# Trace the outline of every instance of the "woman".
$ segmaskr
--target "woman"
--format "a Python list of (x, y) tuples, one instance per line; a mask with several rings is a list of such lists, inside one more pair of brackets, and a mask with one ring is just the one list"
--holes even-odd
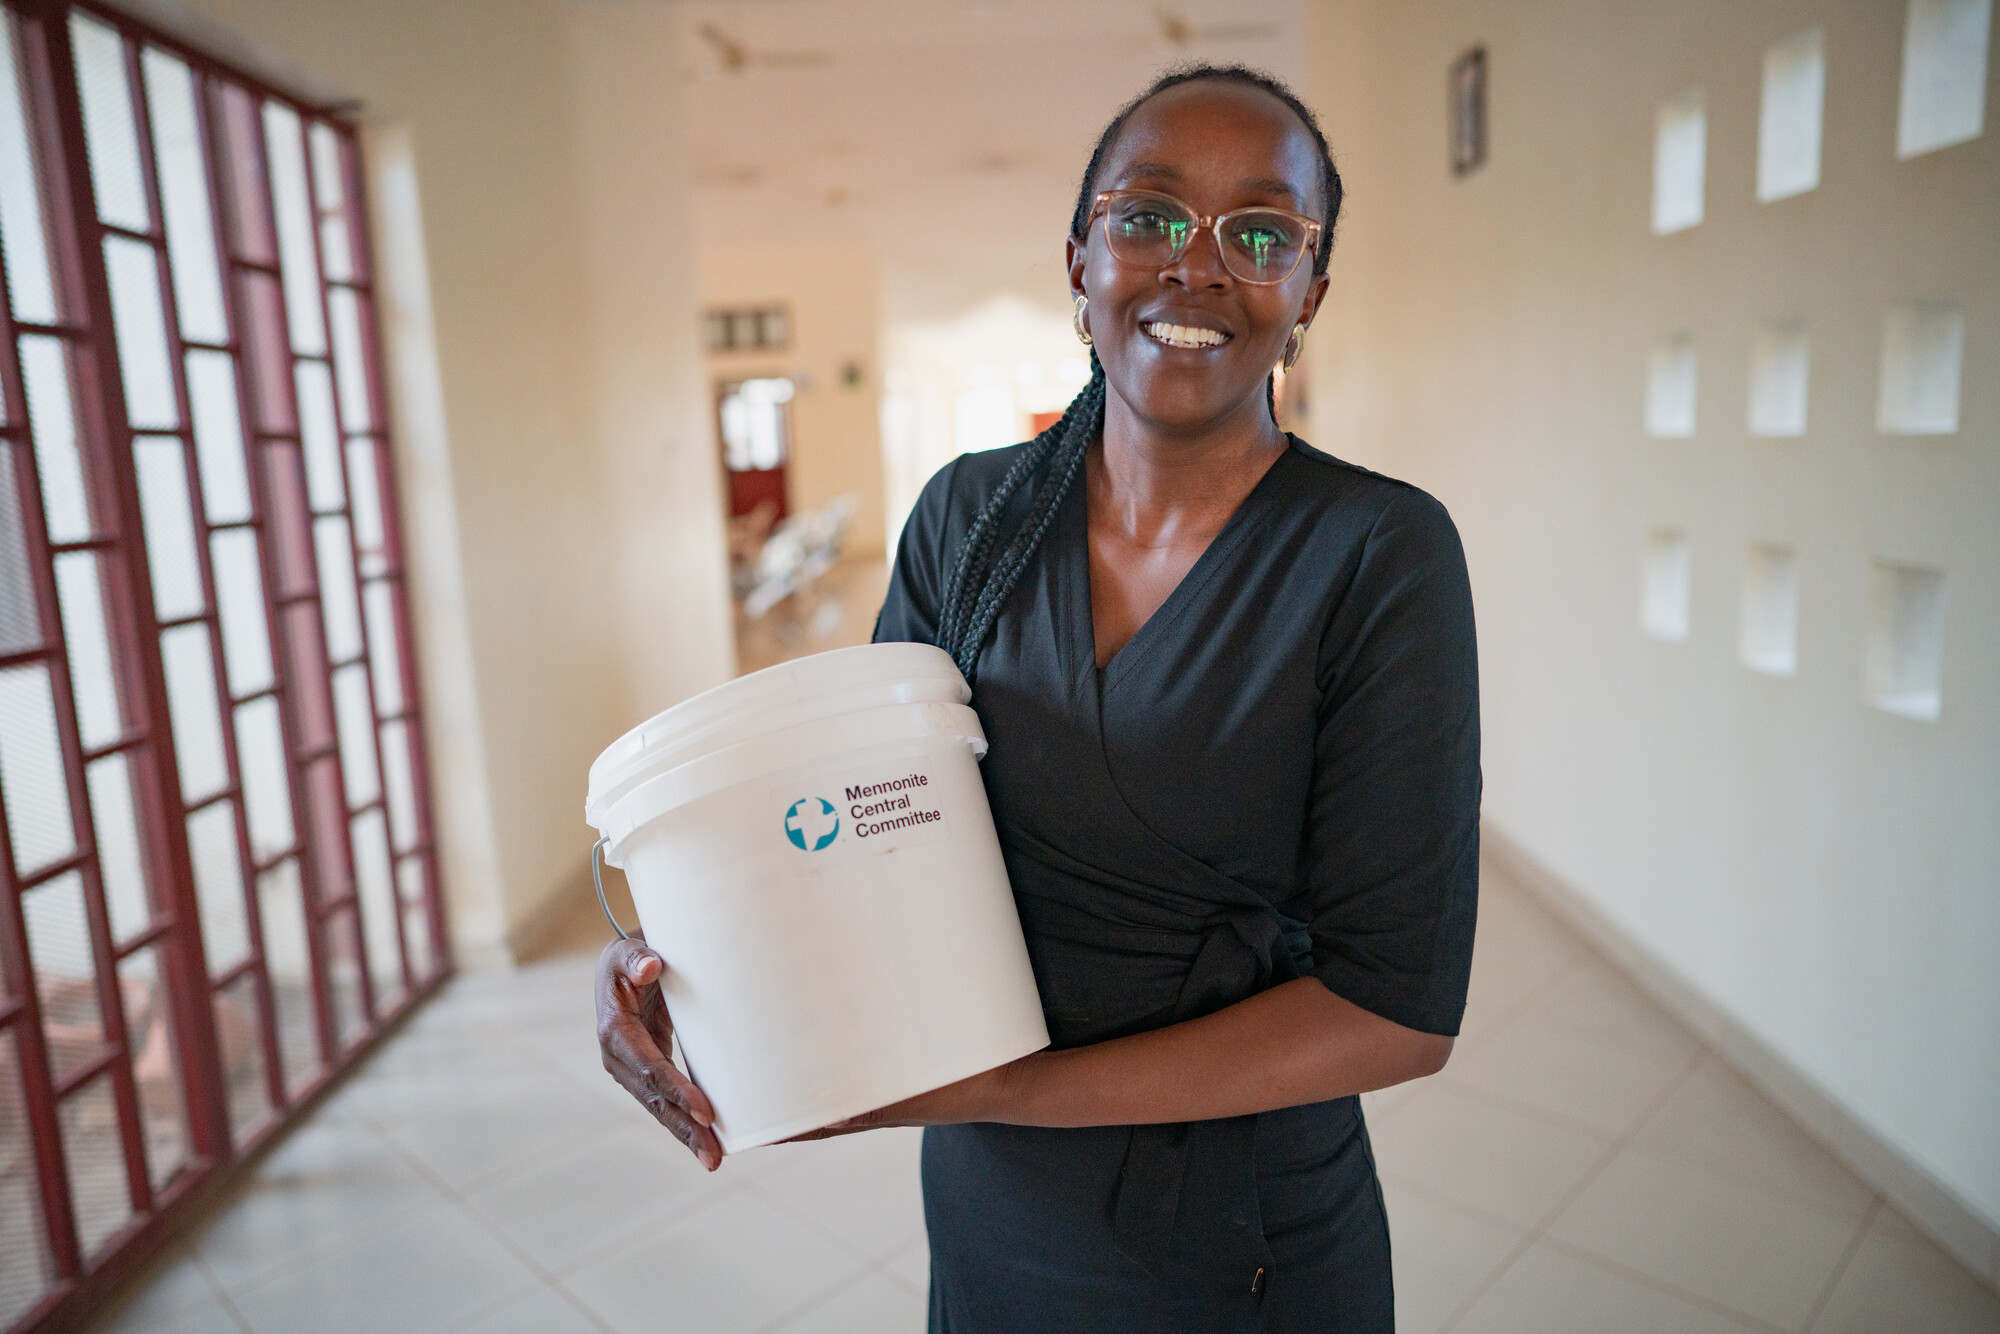
[[(1342, 187), (1313, 117), (1282, 85), (1242, 68), (1197, 67), (1164, 77), (1108, 126), (1086, 172), (1066, 248), (1079, 336), (1093, 347), (1094, 376), (1059, 424), (1027, 446), (961, 457), (932, 479), (907, 524), (876, 638), (938, 643), (958, 659), (993, 747), (983, 769), (1053, 1041), (1050, 1050), (836, 1127), (924, 1125), (923, 1178), (932, 1260), (931, 1327), (935, 1332), (1392, 1330), (1388, 1229), (1356, 1094), (1437, 1072), (1448, 1057), (1463, 1007), (1475, 912), (1479, 776), (1473, 620), (1461, 549), (1445, 511), (1421, 491), (1322, 455), (1277, 428), (1269, 375), (1296, 351), (1321, 301)], [(599, 1011), (606, 1066), (712, 1169), (721, 1158), (706, 1099), (671, 1066), (656, 954), (618, 941), (600, 963)]]

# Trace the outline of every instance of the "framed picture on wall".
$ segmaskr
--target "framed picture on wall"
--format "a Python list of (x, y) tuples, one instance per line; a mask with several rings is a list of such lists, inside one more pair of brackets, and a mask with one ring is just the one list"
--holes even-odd
[(1449, 78), (1449, 122), (1451, 166), (1454, 176), (1463, 176), (1483, 165), (1487, 151), (1487, 67), (1486, 48), (1474, 46), (1462, 54), (1451, 66)]

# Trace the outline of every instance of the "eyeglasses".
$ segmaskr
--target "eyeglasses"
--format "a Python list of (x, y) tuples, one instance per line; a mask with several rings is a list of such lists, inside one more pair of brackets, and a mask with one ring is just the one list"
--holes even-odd
[(1104, 214), (1106, 246), (1118, 261), (1140, 268), (1162, 268), (1180, 261), (1199, 231), (1213, 231), (1225, 269), (1239, 281), (1254, 285), (1273, 285), (1286, 281), (1296, 270), (1304, 256), (1317, 248), (1323, 224), (1287, 210), (1265, 207), (1238, 209), (1215, 217), (1200, 215), (1170, 195), (1140, 190), (1102, 192), (1095, 197), (1093, 215)]

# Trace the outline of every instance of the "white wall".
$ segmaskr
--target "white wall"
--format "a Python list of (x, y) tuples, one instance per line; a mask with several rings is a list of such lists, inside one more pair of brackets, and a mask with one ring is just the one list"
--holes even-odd
[[(1313, 87), (1352, 193), (1333, 263), (1334, 287), (1313, 336), (1316, 441), (1430, 488), (1453, 510), (1466, 539), (1480, 618), (1489, 820), (1988, 1225), (2000, 1222), (2000, 522), (2000, 377), (2000, 119), (1989, 108), (1985, 138), (1903, 162), (1895, 156), (1904, 5), (1877, 0), (1650, 3), (1321, 0), (1314, 13)], [(1881, 556), (1945, 570), (1943, 714), (1934, 724), (1891, 715), (1862, 701), (1863, 641), (1871, 563)], [(1934, 296), (1964, 303), (1966, 372), (1958, 433), (1918, 439), (1877, 433), (1876, 396), (1884, 313), (1895, 302)], [(1826, 28), (1826, 113), (1821, 185), (1796, 199), (1756, 202), (1757, 123), (1764, 48), (1818, 24)], [(1738, 590), (1746, 545), (1762, 540), (1793, 545), (1803, 579), (1796, 676), (1764, 676), (1738, 662)], [(1657, 104), (1696, 83), (1707, 90), (1706, 221), (1674, 236), (1651, 234), (1652, 141)], [(1759, 321), (1802, 317), (1811, 335), (1810, 428), (1797, 440), (1751, 440), (1746, 425), (1748, 360)], [(1641, 546), (1658, 524), (1683, 528), (1694, 553), (1690, 638), (1678, 644), (1645, 638), (1638, 617)], [(1463, 181), (1447, 170), (1446, 68), (1475, 41), (1491, 50), (1491, 161)], [(1658, 338), (1693, 332), (1699, 363), (1698, 421), (1692, 439), (1651, 440), (1642, 429), (1646, 357)]]
[[(858, 558), (879, 558), (883, 552), (883, 469), (880, 437), (879, 280), (875, 249), (851, 244), (801, 247), (705, 247), (699, 255), (699, 290), (704, 308), (744, 308), (781, 304), (790, 311), (792, 342), (783, 352), (726, 352), (708, 356), (711, 404), (715, 381), (765, 375), (792, 377), (798, 389), (791, 405), (794, 437), (787, 478), (789, 503), (794, 513), (816, 509), (846, 494), (858, 502), (845, 547)], [(859, 384), (844, 384), (842, 371), (850, 365), (860, 368)]]
[[(171, 7), (232, 31), (267, 68), (295, 67), (360, 100), (377, 158), (369, 163), (382, 222), (420, 218), (422, 246), (385, 234), (377, 247), (405, 258), (395, 312), (385, 312), (409, 528), (445, 877), (458, 944), (476, 954), (529, 934), (557, 892), (574, 888), (592, 837), (580, 818), (586, 767), (606, 742), (653, 711), (727, 676), (731, 657), (716, 463), (708, 443), (695, 338), (693, 247), (673, 16), (663, 8), (568, 5), (545, 0), (189, 0)], [(435, 359), (436, 383), (424, 390), (426, 352)], [(397, 151), (415, 165), (395, 177)]]

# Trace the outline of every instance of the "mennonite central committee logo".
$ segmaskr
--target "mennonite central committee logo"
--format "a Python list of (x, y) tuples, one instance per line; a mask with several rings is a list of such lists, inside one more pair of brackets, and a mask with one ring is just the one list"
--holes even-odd
[(827, 848), (836, 838), (840, 829), (840, 822), (835, 807), (823, 798), (804, 798), (793, 803), (786, 813), (785, 828), (790, 841), (801, 850), (818, 851)]

